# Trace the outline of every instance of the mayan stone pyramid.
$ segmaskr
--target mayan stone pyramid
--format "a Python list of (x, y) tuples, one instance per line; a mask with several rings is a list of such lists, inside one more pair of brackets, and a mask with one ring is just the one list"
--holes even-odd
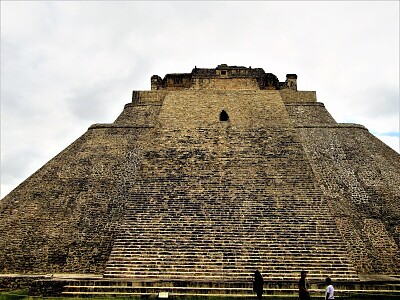
[(266, 280), (298, 278), (300, 270), (307, 269), (311, 278), (323, 280), (328, 274), (335, 280), (357, 280), (360, 274), (399, 274), (400, 216), (400, 156), (361, 125), (337, 123), (312, 91), (297, 91), (297, 75), (288, 74), (285, 82), (259, 68), (220, 65), (215, 68), (194, 68), (190, 74), (167, 74), (164, 78), (154, 75), (151, 79), (151, 91), (133, 91), (132, 100), (112, 124), (94, 124), (80, 137), (36, 172), (0, 201), (0, 273), (39, 274), (59, 273), (98, 274), (106, 278), (119, 278), (169, 280), (248, 280), (257, 268)]

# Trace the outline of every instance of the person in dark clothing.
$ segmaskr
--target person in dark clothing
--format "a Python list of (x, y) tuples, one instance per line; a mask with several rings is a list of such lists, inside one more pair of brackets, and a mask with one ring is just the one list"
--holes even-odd
[(305, 278), (306, 280), (307, 271), (301, 271), (301, 278), (300, 278), (298, 286), (299, 286), (299, 299), (302, 300), (310, 300), (311, 298), (309, 292), (307, 288), (306, 282)]
[(264, 282), (263, 278), (261, 274), (257, 269), (254, 274), (253, 289), (256, 293), (257, 294), (257, 298), (258, 300), (262, 299), (263, 289)]

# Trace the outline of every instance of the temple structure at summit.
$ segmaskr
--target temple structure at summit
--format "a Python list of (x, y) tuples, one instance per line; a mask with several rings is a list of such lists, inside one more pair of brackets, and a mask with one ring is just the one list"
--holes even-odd
[(0, 270), (1, 274), (92, 274), (107, 280), (190, 282), (249, 282), (255, 270), (259, 270), (267, 281), (295, 281), (302, 270), (307, 270), (309, 280), (322, 281), (329, 275), (335, 282), (358, 282), (365, 275), (400, 277), (400, 155), (375, 137), (362, 125), (337, 123), (322, 103), (317, 101), (316, 91), (298, 91), (297, 74), (288, 74), (282, 82), (274, 75), (259, 68), (222, 65), (212, 68), (194, 68), (190, 73), (151, 77), (151, 91), (133, 91), (132, 99), (112, 124), (93, 124), (85, 133), (31, 176), (0, 201)]

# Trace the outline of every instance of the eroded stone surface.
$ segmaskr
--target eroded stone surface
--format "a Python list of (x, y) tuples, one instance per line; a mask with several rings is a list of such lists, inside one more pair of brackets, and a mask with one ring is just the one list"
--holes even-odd
[(172, 279), (189, 279), (248, 280), (257, 268), (269, 279), (296, 279), (301, 269), (309, 269), (309, 277), (322, 279), (326, 276), (342, 280), (355, 280), (358, 273), (383, 274), (399, 274), (400, 159), (398, 154), (371, 135), (363, 126), (351, 124), (337, 124), (313, 91), (297, 91), (297, 76), (289, 73), (285, 82), (279, 82), (276, 76), (259, 69), (221, 65), (214, 69), (195, 69), (189, 74), (169, 74), (164, 79), (152, 76), (152, 91), (134, 91), (130, 102), (113, 124), (93, 124), (87, 132), (21, 184), (0, 202), (0, 273), (94, 273), (112, 277)]

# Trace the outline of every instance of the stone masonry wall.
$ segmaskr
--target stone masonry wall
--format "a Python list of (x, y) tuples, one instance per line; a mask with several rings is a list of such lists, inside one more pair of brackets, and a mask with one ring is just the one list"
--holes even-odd
[(298, 126), (302, 125), (319, 124), (317, 125), (328, 124), (337, 124), (333, 118), (326, 109), (323, 103), (315, 102), (294, 102), (292, 103), (286, 103), (285, 105), (287, 110), (294, 125)]
[[(110, 277), (181, 279), (203, 279), (248, 280), (255, 268), (259, 268), (267, 278), (297, 278), (299, 268), (309, 269), (311, 278), (324, 278), (328, 273), (335, 278), (355, 279), (355, 274), (345, 255), (341, 237), (325, 237), (327, 230), (336, 230), (336, 226), (328, 214), (300, 139), (297, 135), (278, 91), (209, 91), (171, 91), (166, 94), (160, 111), (159, 126), (146, 138), (141, 138), (139, 144), (143, 154), (140, 174), (126, 195), (127, 207), (125, 217), (104, 274)], [(220, 121), (219, 117), (222, 110), (227, 111), (229, 121)]]
[(311, 102), (315, 102), (317, 101), (316, 92), (314, 91), (297, 91), (290, 89), (283, 89), (279, 91), (284, 102), (287, 103), (296, 102), (294, 103), (303, 102), (307, 103)]
[[(198, 276), (223, 276), (230, 272), (232, 278), (246, 278), (257, 266), (270, 277), (297, 276), (299, 266), (312, 270), (315, 279), (334, 274), (338, 278), (355, 278), (352, 263), (360, 273), (398, 273), (400, 236), (400, 163), (398, 154), (375, 138), (362, 126), (337, 124), (322, 103), (316, 102), (316, 92), (285, 90), (260, 90), (253, 79), (239, 78), (200, 83), (208, 90), (156, 91), (133, 91), (132, 99), (113, 124), (95, 124), (82, 136), (26, 180), (0, 202), (0, 273), (103, 273), (112, 276), (141, 274), (145, 276), (162, 266), (165, 273), (175, 274), (179, 268), (181, 276), (195, 270)], [(146, 260), (146, 264), (132, 263), (134, 258)], [(220, 121), (222, 111), (230, 118), (226, 121)], [(133, 258), (122, 263), (120, 254)], [(192, 264), (178, 265), (188, 262), (187, 257), (193, 259)], [(348, 261), (347, 250), (352, 262)]]
[(400, 266), (399, 262), (400, 186), (400, 162), (398, 154), (369, 133), (365, 128), (348, 126), (314, 127), (299, 127), (298, 129), (302, 136), (305, 149), (324, 193), (328, 198), (331, 211), (334, 216), (344, 240), (347, 244), (353, 261), (360, 273), (381, 273), (386, 274), (397, 273)]
[(161, 105), (141, 105), (130, 103), (126, 104), (123, 111), (117, 119), (116, 118), (115, 124), (142, 127), (155, 127), (158, 123), (158, 115), (161, 109)]
[(194, 79), (192, 84), (191, 89), (200, 90), (208, 89), (217, 90), (259, 90), (260, 88), (256, 78), (202, 78), (198, 79)]
[(126, 187), (132, 180), (136, 171), (138, 150), (135, 144), (138, 135), (147, 129), (124, 127), (93, 126), (87, 132), (21, 184), (0, 202), (0, 273), (69, 273), (102, 273), (109, 255), (115, 235), (126, 205), (123, 194)]
[(291, 123), (288, 114), (278, 91), (200, 91), (190, 91), (170, 92), (166, 95), (164, 104), (160, 112), (160, 122), (162, 127), (173, 128), (183, 128), (181, 127), (193, 128), (205, 126), (214, 126), (220, 123), (219, 117), (222, 110), (225, 110), (229, 117), (229, 125), (241, 128), (253, 128), (269, 126), (274, 127), (290, 126)]
[(102, 273), (109, 256), (115, 236), (123, 219), (126, 202), (128, 186), (132, 185), (142, 159), (142, 151), (139, 142), (142, 135), (145, 140), (151, 140), (148, 134), (158, 123), (158, 115), (166, 92), (134, 91), (131, 103), (127, 104), (120, 115), (113, 124), (93, 124), (86, 133), (26, 180), (0, 202), (0, 235), (5, 238), (0, 239), (0, 272), (5, 273)]

